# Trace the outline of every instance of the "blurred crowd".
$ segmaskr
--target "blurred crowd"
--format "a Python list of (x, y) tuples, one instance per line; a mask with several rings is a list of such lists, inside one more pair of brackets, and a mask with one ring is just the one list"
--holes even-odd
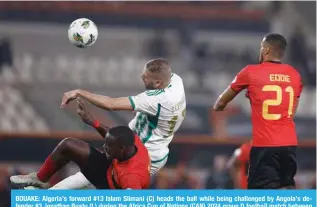
[[(213, 60), (222, 61), (237, 61), (241, 62), (241, 65), (255, 64), (258, 60), (258, 54), (255, 53), (247, 48), (239, 54), (234, 51), (229, 49), (227, 50), (216, 50), (218, 51), (211, 50), (212, 45), (206, 43), (192, 44), (190, 38), (190, 33), (186, 31), (179, 31), (180, 38), (183, 45), (183, 50), (184, 58), (190, 58), (193, 71), (202, 85), (204, 82), (202, 81), (207, 71), (211, 70), (210, 64)], [(306, 38), (300, 26), (296, 27), (288, 40), (288, 53), (285, 62), (294, 66), (302, 74), (305, 86), (310, 87), (315, 87), (316, 83), (316, 50), (307, 46)], [(166, 49), (166, 42), (164, 42), (164, 31), (161, 30), (156, 32), (156, 36), (149, 44), (149, 51), (148, 53), (150, 57), (168, 57), (169, 55)], [(199, 87), (204, 88), (201, 84)]]
[(14, 57), (13, 56), (12, 45), (11, 41), (9, 37), (5, 37), (1, 39), (0, 40), (0, 74), (4, 68), (7, 67), (12, 69), (13, 67), (13, 61)]
[[(205, 43), (193, 44), (190, 39), (191, 37), (190, 32), (186, 32), (191, 28), (186, 28), (183, 30), (179, 31), (179, 38), (182, 40), (183, 46), (182, 52), (184, 61), (188, 62), (190, 59), (190, 64), (194, 74), (196, 75), (200, 83), (204, 83), (203, 79), (207, 71), (211, 71), (210, 64), (213, 60), (222, 61), (230, 61), (234, 62), (238, 60), (243, 65), (252, 64), (257, 63), (258, 55), (246, 47), (242, 52), (237, 53), (233, 50), (228, 49), (215, 51), (211, 49), (212, 45)], [(295, 68), (299, 70), (304, 79), (305, 86), (311, 87), (315, 87), (316, 83), (316, 50), (307, 46), (307, 42), (304, 34), (300, 27), (296, 27), (288, 40), (288, 51), (287, 58), (285, 62), (295, 66)], [(169, 57), (167, 46), (164, 36), (164, 30), (158, 30), (155, 32), (155, 36), (148, 44), (148, 58), (159, 57)], [(9, 37), (0, 38), (0, 73), (6, 68), (14, 70), (14, 51), (12, 51), (12, 43)], [(204, 88), (204, 86), (200, 84), (199, 88)], [(217, 70), (215, 67), (211, 70)]]

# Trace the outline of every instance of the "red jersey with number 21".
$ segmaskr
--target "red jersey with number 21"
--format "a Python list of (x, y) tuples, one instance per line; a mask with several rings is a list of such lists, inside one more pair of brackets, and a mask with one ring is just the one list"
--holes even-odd
[(257, 65), (249, 65), (239, 72), (231, 84), (232, 90), (239, 92), (244, 89), (247, 89), (251, 105), (252, 112), (253, 138), (252, 146), (264, 147), (277, 146), (297, 146), (297, 139), (295, 125), (293, 118), (297, 100), (301, 94), (302, 88), (301, 78), (299, 74), (292, 66), (275, 62), (265, 62)]

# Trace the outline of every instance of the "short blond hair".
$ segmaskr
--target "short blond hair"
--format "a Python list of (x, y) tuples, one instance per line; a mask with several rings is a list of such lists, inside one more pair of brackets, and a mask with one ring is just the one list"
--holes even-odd
[(145, 68), (152, 73), (153, 73), (159, 77), (164, 83), (168, 83), (170, 81), (171, 73), (171, 67), (167, 60), (166, 60), (162, 58), (159, 58), (151, 60), (150, 61), (146, 63)]

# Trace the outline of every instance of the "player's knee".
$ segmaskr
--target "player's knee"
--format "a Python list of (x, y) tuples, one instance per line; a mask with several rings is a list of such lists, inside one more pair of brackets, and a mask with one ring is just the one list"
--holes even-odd
[(58, 150), (62, 153), (66, 153), (72, 151), (73, 151), (75, 145), (76, 147), (77, 143), (79, 140), (72, 138), (65, 138), (59, 143), (58, 148)]

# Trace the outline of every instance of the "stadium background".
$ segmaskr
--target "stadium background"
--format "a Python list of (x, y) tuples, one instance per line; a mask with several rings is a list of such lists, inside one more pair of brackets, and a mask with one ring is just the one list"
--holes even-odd
[[(305, 87), (298, 112), (295, 117), (300, 144), (298, 154), (299, 170), (296, 178), (300, 188), (315, 188), (316, 154), (316, 38), (316, 2), (241, 2), (230, 1), (224, 2), (0, 2), (0, 123), (0, 187), (1, 191), (0, 206), (6, 206), (5, 201), (9, 191), (8, 177), (13, 174), (30, 172), (38, 169), (41, 163), (63, 137), (78, 137), (99, 145), (101, 140), (94, 130), (84, 125), (76, 114), (74, 106), (64, 110), (58, 108), (64, 92), (77, 88), (85, 89), (97, 93), (116, 97), (137, 94), (144, 89), (139, 76), (146, 61), (155, 57), (164, 57), (171, 62), (173, 71), (183, 78), (185, 86), (188, 106), (186, 119), (171, 145), (171, 151), (167, 167), (161, 171), (153, 184), (152, 188), (232, 188), (231, 184), (224, 167), (228, 158), (236, 147), (251, 137), (251, 128), (249, 102), (241, 94), (224, 113), (211, 114), (211, 107), (219, 94), (231, 81), (237, 72), (247, 64), (257, 63), (260, 42), (265, 33), (278, 32), (286, 36), (289, 43), (286, 61), (296, 66), (303, 77)], [(99, 29), (99, 36), (95, 45), (87, 49), (79, 49), (68, 43), (67, 30), (70, 23), (79, 17), (87, 17), (94, 21)], [(95, 117), (110, 125), (127, 124), (132, 117), (132, 113), (107, 112), (88, 106)], [(78, 169), (71, 165), (52, 179), (53, 183)]]

